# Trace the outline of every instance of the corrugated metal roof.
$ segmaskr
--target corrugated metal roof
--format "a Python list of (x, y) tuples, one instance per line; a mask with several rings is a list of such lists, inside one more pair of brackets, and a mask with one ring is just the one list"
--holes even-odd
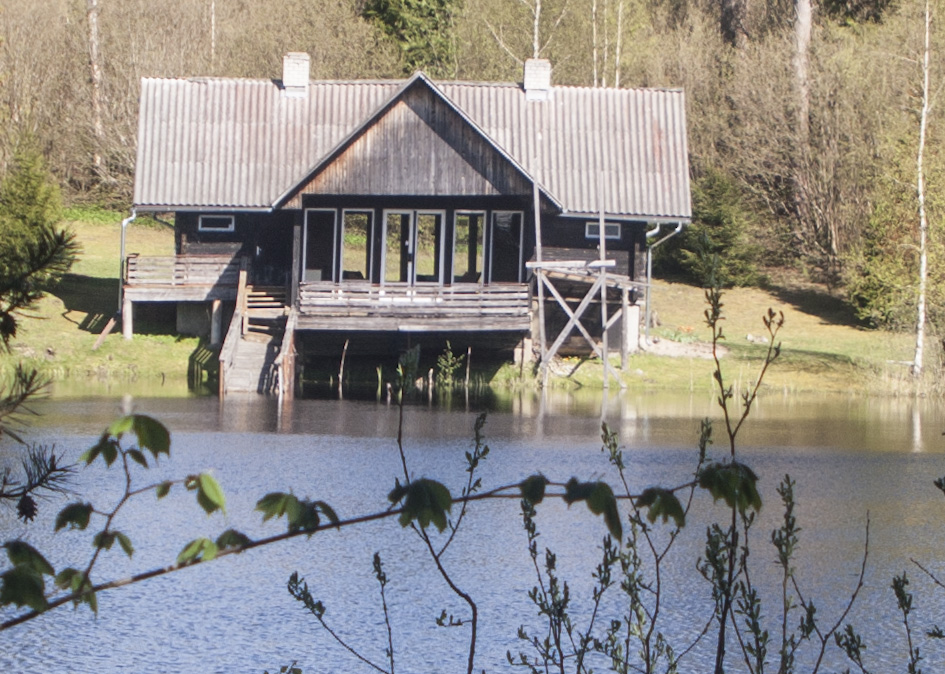
[[(336, 149), (404, 89), (405, 81), (311, 82), (307, 98), (285, 97), (276, 81), (216, 78), (212, 79), (146, 79), (142, 80), (134, 203), (141, 209), (222, 208), (271, 208), (303, 180)], [(689, 219), (691, 215), (684, 96), (680, 90), (553, 87), (548, 101), (527, 101), (519, 84), (433, 83), (421, 76), (546, 191), (567, 213), (596, 214), (602, 196), (605, 212), (611, 215)]]

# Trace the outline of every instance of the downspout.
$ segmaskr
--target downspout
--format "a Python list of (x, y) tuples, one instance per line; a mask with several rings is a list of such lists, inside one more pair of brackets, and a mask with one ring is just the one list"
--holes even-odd
[[(651, 320), (651, 298), (652, 264), (653, 250), (666, 241), (681, 232), (685, 223), (680, 221), (674, 230), (648, 247), (647, 252), (646, 286), (645, 317), (645, 345), (650, 346), (650, 337), (649, 333)], [(661, 224), (656, 224), (655, 228), (646, 232), (647, 239), (657, 235), (660, 230)]]
[(125, 277), (126, 231), (128, 225), (136, 219), (136, 209), (132, 208), (130, 216), (122, 220), (121, 225), (119, 282), (118, 299), (118, 308), (117, 315), (121, 316), (123, 309), (123, 301)]

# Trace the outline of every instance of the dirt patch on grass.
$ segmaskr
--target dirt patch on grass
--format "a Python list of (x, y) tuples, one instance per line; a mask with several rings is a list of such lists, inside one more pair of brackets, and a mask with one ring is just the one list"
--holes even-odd
[[(652, 355), (682, 358), (693, 358), (712, 359), (712, 344), (703, 342), (679, 342), (666, 339), (654, 338), (651, 344), (643, 350)], [(718, 345), (718, 355), (723, 356), (729, 352), (724, 346)]]

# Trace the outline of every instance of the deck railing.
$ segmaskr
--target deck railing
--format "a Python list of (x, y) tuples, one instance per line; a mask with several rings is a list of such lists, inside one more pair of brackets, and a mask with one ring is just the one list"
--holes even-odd
[(530, 314), (529, 288), (527, 284), (497, 284), (493, 285), (459, 284), (447, 286), (392, 283), (383, 285), (317, 282), (300, 284), (299, 326), (323, 329), (387, 330), (394, 329), (504, 330), (527, 328)]
[(220, 255), (141, 256), (134, 254), (127, 256), (125, 277), (127, 285), (134, 286), (158, 285), (163, 286), (206, 285), (237, 285), (242, 258), (240, 256)]

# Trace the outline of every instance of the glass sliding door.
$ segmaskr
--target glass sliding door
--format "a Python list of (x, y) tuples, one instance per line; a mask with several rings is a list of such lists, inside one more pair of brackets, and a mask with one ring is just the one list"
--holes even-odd
[(442, 283), (443, 255), (442, 247), (444, 214), (440, 212), (428, 211), (395, 211), (391, 210), (384, 213), (384, 246), (382, 264), (382, 278), (385, 283)]
[(481, 212), (457, 212), (454, 221), (454, 238), (452, 276), (452, 283), (477, 283), (482, 280), (483, 258), (483, 243), (485, 214)]
[(522, 212), (496, 211), (492, 213), (491, 228), (491, 256), (490, 281), (494, 283), (518, 283), (522, 281), (522, 258), (523, 216)]
[(413, 283), (434, 283), (438, 284), (442, 282), (442, 232), (443, 214), (435, 212), (419, 212), (415, 213), (415, 226), (412, 239)]
[(408, 245), (412, 219), (412, 213), (401, 211), (386, 211), (384, 215), (384, 247), (382, 263), (382, 281), (391, 283), (407, 282), (409, 278), (409, 262)]
[(363, 281), (370, 280), (370, 273), (372, 262), (373, 211), (365, 211), (345, 210), (342, 215), (341, 280), (346, 281)]
[(335, 210), (317, 209), (306, 209), (305, 214), (305, 226), (304, 230), (302, 282), (334, 281), (335, 239), (335, 222), (336, 214)]

